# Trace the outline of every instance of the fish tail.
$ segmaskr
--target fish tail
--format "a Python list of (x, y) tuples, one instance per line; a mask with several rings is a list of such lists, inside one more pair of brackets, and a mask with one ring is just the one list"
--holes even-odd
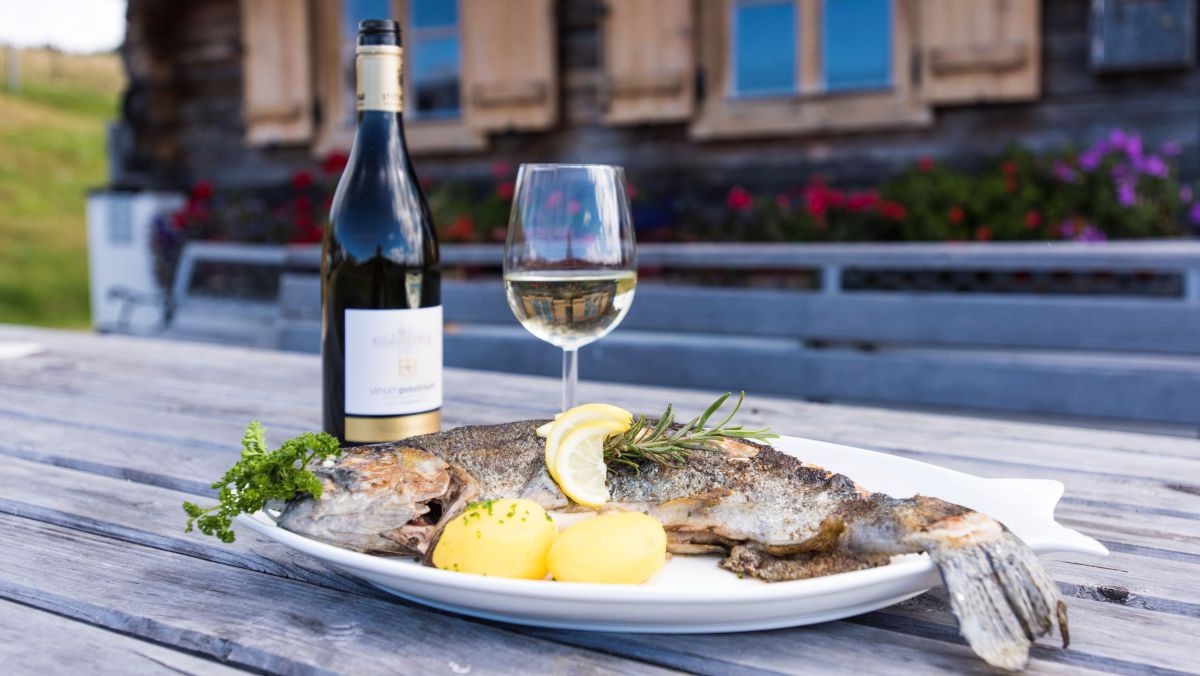
[(992, 666), (1012, 670), (1024, 668), (1034, 640), (1051, 632), (1056, 619), (1065, 648), (1069, 640), (1066, 607), (1058, 588), (1033, 551), (1024, 542), (991, 517), (937, 498), (918, 496), (900, 500), (876, 493), (861, 505), (861, 511), (853, 515), (845, 544), (856, 554), (927, 552), (938, 568), (949, 595), (952, 610), (959, 622), (961, 633), (975, 652)]
[(958, 619), (961, 633), (975, 652), (991, 665), (1017, 671), (1026, 665), (1030, 648), (1036, 639), (1050, 632), (1056, 618), (1065, 648), (1069, 642), (1066, 606), (1056, 584), (1050, 577), (1033, 551), (1012, 533), (1005, 529), (993, 539), (963, 545), (951, 542), (934, 544), (927, 551), (938, 567), (949, 594), (952, 610)]

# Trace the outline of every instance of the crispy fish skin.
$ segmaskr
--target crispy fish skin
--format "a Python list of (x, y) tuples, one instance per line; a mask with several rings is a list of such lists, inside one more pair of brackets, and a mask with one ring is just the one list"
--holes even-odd
[[(709, 552), (725, 553), (721, 567), (770, 582), (800, 579), (884, 565), (893, 555), (926, 552), (938, 566), (963, 634), (976, 653), (994, 666), (1013, 670), (1025, 667), (1032, 642), (1051, 631), (1056, 620), (1065, 646), (1068, 638), (1065, 602), (1034, 553), (999, 522), (973, 510), (925, 495), (899, 499), (864, 489), (845, 476), (805, 464), (764, 444), (729, 440), (719, 452), (696, 452), (680, 469), (647, 463), (637, 472), (620, 467), (609, 475), (610, 509), (644, 512), (661, 520), (668, 534), (668, 550), (679, 554)], [(546, 473), (543, 442), (534, 432), (543, 420), (464, 427), (387, 444), (350, 449), (330, 467), (316, 469), (326, 489), (319, 501), (304, 497), (287, 504), (279, 525), (356, 550), (427, 554), (443, 524), (473, 498), (525, 497), (550, 510), (577, 510)], [(420, 506), (435, 504), (436, 522)], [(412, 513), (414, 521), (397, 521)]]

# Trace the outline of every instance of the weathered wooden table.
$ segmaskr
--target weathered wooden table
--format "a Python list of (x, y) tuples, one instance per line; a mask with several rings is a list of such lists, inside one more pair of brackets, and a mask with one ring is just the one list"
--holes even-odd
[[(243, 530), (232, 546), (182, 531), (181, 501), (211, 494), (206, 485), (234, 460), (244, 423), (258, 417), (274, 440), (319, 426), (318, 361), (310, 356), (0, 326), (0, 341), (36, 341), (46, 349), (35, 355), (0, 362), (0, 673), (273, 671), (370, 673), (609, 672), (986, 672), (963, 642), (938, 590), (883, 611), (817, 626), (755, 633), (696, 636), (622, 635), (532, 629), (459, 617), (396, 600)], [(1064, 652), (1048, 641), (1035, 650), (1031, 671), (1171, 672), (1200, 670), (1200, 440), (772, 400), (752, 395), (753, 383), (730, 383), (751, 388), (749, 421), (768, 423), (781, 432), (883, 450), (983, 475), (1055, 478), (1068, 484), (1059, 520), (1100, 539), (1113, 551), (1109, 558), (1068, 555), (1046, 557), (1068, 598), (1073, 644)], [(446, 425), (546, 416), (559, 400), (557, 381), (451, 369), (446, 374)], [(668, 401), (697, 412), (713, 393), (584, 383), (581, 399), (610, 401), (637, 410), (656, 411)]]

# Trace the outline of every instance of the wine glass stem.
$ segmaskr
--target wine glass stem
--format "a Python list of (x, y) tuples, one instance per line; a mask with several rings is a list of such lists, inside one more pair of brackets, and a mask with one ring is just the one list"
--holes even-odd
[(576, 405), (576, 392), (578, 381), (578, 354), (577, 349), (573, 348), (563, 350), (563, 384), (562, 411), (568, 410)]

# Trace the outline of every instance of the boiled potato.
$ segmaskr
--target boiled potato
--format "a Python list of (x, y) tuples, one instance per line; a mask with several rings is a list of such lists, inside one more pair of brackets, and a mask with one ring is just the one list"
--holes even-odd
[(533, 501), (522, 499), (505, 499), (474, 503), (446, 525), (433, 553), (433, 564), (440, 569), (500, 577), (531, 579), (544, 579), (547, 573), (547, 552), (557, 535), (557, 528), (542, 508)]
[(664, 566), (666, 559), (666, 535), (661, 523), (652, 517), (640, 513), (622, 512), (605, 514), (580, 521), (564, 530), (550, 548), (548, 559), (549, 569), (555, 580), (563, 581), (620, 584), (639, 584), (649, 579)]

